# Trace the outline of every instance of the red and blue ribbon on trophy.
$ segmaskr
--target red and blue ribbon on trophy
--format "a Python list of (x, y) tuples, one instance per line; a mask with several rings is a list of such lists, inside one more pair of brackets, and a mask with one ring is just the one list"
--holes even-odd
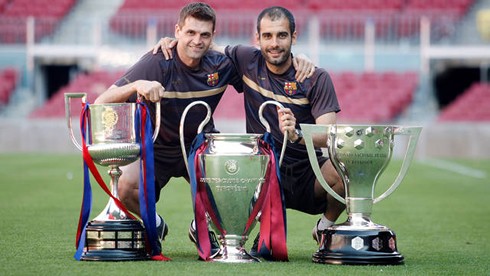
[[(145, 238), (148, 252), (153, 260), (165, 261), (170, 259), (162, 255), (157, 245), (156, 214), (155, 202), (154, 167), (154, 159), (152, 135), (152, 128), (148, 108), (145, 104), (138, 101), (136, 112), (135, 128), (137, 132), (137, 141), (140, 145), (140, 174), (139, 195), (141, 218), (145, 227)], [(118, 198), (114, 197), (100, 175), (90, 155), (86, 144), (85, 137), (91, 139), (91, 135), (86, 136), (86, 130), (90, 130), (90, 120), (89, 103), (85, 103), (83, 107), (80, 125), (82, 134), (83, 150), (84, 184), (82, 204), (77, 234), (76, 245), (77, 250), (74, 256), (76, 260), (80, 260), (82, 256), (85, 245), (86, 237), (86, 228), (88, 224), (92, 205), (92, 193), (89, 172), (90, 171), (99, 185), (114, 201), (117, 207), (121, 209), (129, 218), (136, 219), (136, 217), (130, 213)]]
[[(262, 190), (249, 218), (246, 225), (245, 234), (253, 223), (260, 210), (261, 213), (260, 220), (260, 235), (258, 251), (261, 256), (267, 260), (282, 261), (288, 261), (286, 241), (287, 230), (286, 227), (286, 212), (280, 178), (278, 161), (273, 139), (271, 133), (267, 132), (260, 139), (261, 147), (266, 155), (270, 156), (265, 179)], [(200, 154), (204, 154), (207, 144), (204, 133), (200, 132), (193, 142), (188, 159), (190, 175), (192, 199), (195, 214), (197, 247), (200, 257), (206, 261), (210, 260), (211, 245), (208, 232), (206, 213), (223, 236), (227, 233), (221, 228), (220, 218), (215, 205), (207, 190), (205, 183), (197, 180), (202, 178), (204, 169), (198, 159)]]

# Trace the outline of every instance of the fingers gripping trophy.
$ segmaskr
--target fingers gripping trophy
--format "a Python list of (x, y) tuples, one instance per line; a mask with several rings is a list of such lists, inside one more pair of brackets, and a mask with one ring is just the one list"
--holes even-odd
[[(139, 117), (144, 116), (137, 112), (138, 108), (142, 108), (141, 104), (133, 103), (95, 104), (90, 105), (86, 104), (86, 93), (65, 93), (65, 100), (66, 117), (72, 141), (79, 150), (84, 152), (84, 162), (91, 164), (96, 163), (110, 168), (108, 172), (112, 179), (112, 191), (108, 190), (95, 167), (88, 166), (103, 189), (110, 195), (110, 199), (103, 211), (83, 228), (85, 223), (80, 223), (77, 235), (78, 250), (74, 257), (78, 260), (93, 261), (114, 261), (143, 260), (150, 259), (146, 248), (149, 246), (145, 240), (145, 234), (149, 234), (149, 230), (142, 226), (140, 222), (121, 204), (118, 198), (118, 180), (122, 173), (119, 167), (130, 164), (140, 158), (144, 141), (140, 143), (136, 139), (145, 139), (137, 135), (137, 127), (141, 127), (143, 120), (139, 122)], [(73, 134), (71, 119), (70, 102), (71, 98), (80, 98), (86, 109), (82, 115), (82, 121), (81, 125), (83, 146), (78, 143)], [(91, 196), (90, 182), (87, 185), (88, 169), (85, 169), (84, 201), (83, 201), (81, 218), (90, 216)], [(160, 103), (156, 103), (156, 120), (154, 133), (149, 133), (148, 138), (154, 141), (158, 132), (160, 123)], [(93, 160), (87, 160), (85, 156), (89, 156)], [(85, 243), (83, 244), (84, 235), (81, 233), (85, 233)], [(151, 124), (147, 130), (151, 131)]]
[[(331, 226), (324, 232), (320, 248), (313, 256), (313, 261), (318, 263), (339, 264), (367, 264), (390, 265), (404, 264), (404, 256), (397, 251), (396, 236), (394, 232), (386, 226), (380, 225), (371, 221), (372, 206), (390, 195), (401, 183), (408, 170), (422, 127), (417, 127), (366, 125), (342, 125), (338, 124), (326, 125), (319, 125), (301, 124), (310, 162), (317, 178), (327, 192), (336, 199), (345, 204), (348, 217), (347, 221), (341, 224)], [(337, 194), (326, 182), (321, 173), (316, 157), (312, 140), (312, 134), (328, 134), (327, 147), (330, 159), (343, 181), (346, 193), (344, 198)], [(407, 148), (399, 174), (392, 185), (378, 197), (374, 197), (375, 183), (390, 161), (394, 146), (394, 138), (398, 135), (404, 135), (409, 136)]]

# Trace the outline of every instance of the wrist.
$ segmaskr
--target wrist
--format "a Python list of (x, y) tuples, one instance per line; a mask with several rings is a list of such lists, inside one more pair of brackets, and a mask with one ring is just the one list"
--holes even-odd
[(297, 129), (296, 128), (294, 136), (289, 141), (294, 144), (299, 144), (303, 138), (303, 135), (301, 130)]

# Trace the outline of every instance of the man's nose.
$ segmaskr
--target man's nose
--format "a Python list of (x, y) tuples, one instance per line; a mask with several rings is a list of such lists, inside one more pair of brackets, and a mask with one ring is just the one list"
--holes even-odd
[(202, 43), (202, 39), (200, 35), (196, 35), (193, 40), (193, 42), (197, 45), (201, 44)]

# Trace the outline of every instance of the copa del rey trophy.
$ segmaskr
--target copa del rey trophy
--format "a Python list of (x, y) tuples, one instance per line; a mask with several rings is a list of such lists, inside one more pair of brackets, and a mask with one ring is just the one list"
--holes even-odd
[[(222, 254), (218, 257), (208, 259), (202, 253), (201, 246), (198, 240), (198, 249), (202, 258), (208, 261), (230, 263), (240, 263), (259, 262), (259, 260), (246, 252), (244, 246), (250, 232), (256, 224), (257, 217), (264, 214), (260, 205), (269, 194), (273, 194), (275, 186), (268, 182), (266, 175), (271, 168), (270, 164), (275, 155), (271, 155), (266, 146), (261, 140), (261, 134), (255, 134), (207, 133), (202, 136), (203, 142), (201, 151), (197, 153), (195, 166), (184, 158), (191, 177), (191, 188), (193, 195), (194, 206), (198, 206), (197, 202), (200, 198), (199, 187), (205, 201), (209, 201), (208, 205), (204, 204), (206, 210), (200, 213), (198, 207), (195, 207), (196, 225), (200, 217), (206, 220), (203, 226), (203, 236), (207, 237), (207, 222), (211, 225), (219, 236), (219, 240), (222, 247)], [(197, 127), (200, 134), (211, 116), (210, 106), (202, 101), (196, 101), (187, 106), (182, 116), (180, 127), (180, 138), (183, 155), (187, 156), (183, 133), (185, 118), (189, 109), (198, 104), (204, 105), (208, 110), (206, 119)], [(276, 197), (272, 198), (272, 204), (281, 209), (277, 218), (283, 219), (281, 197), (278, 193)], [(276, 102), (265, 102), (259, 111), (260, 121), (266, 126), (267, 132), (270, 132), (269, 126), (262, 116), (263, 106), (270, 103), (280, 105)], [(284, 235), (284, 250), (285, 248), (285, 229), (283, 220), (282, 225), (284, 233), (282, 233), (279, 225), (276, 230)], [(287, 258), (287, 253), (278, 248), (276, 252), (284, 254), (278, 258)], [(193, 174), (197, 175), (196, 184), (192, 182)], [(281, 152), (284, 153), (286, 142)], [(281, 155), (279, 165), (283, 159)], [(261, 226), (265, 223), (261, 221)]]
[[(395, 233), (389, 228), (371, 221), (372, 205), (387, 197), (399, 186), (407, 172), (415, 151), (416, 146), (422, 127), (416, 127), (369, 125), (342, 125), (338, 124), (326, 125), (319, 125), (301, 124), (310, 162), (317, 178), (328, 193), (341, 202), (345, 204), (348, 217), (346, 222), (329, 227), (323, 235), (320, 248), (313, 256), (313, 261), (318, 263), (339, 264), (359, 264), (392, 265), (403, 264), (404, 256), (398, 252)], [(316, 156), (312, 138), (313, 134), (328, 134), (327, 146), (330, 159), (342, 179), (345, 186), (345, 199), (337, 194), (326, 182), (322, 175)], [(383, 193), (375, 199), (374, 194), (375, 185), (377, 180), (390, 161), (395, 143), (394, 139), (396, 135), (408, 135), (409, 139), (405, 156), (399, 173), (393, 184)]]
[[(135, 126), (136, 120), (136, 110), (138, 103), (115, 103), (111, 104), (91, 104), (88, 109), (90, 119), (84, 136), (85, 129), (82, 129), (83, 142), (87, 141), (86, 147), (93, 161), (100, 165), (110, 167), (108, 172), (112, 179), (112, 188), (111, 192), (105, 186), (101, 187), (112, 195), (103, 211), (86, 225), (86, 238), (80, 260), (91, 261), (112, 261), (145, 260), (149, 258), (146, 248), (145, 237), (145, 229), (140, 222), (130, 214), (123, 211), (115, 204), (118, 199), (118, 180), (122, 173), (119, 167), (132, 163), (140, 157), (141, 146), (136, 140)], [(82, 103), (86, 104), (86, 93), (65, 93), (65, 101), (66, 117), (72, 141), (80, 151), (85, 150), (74, 137), (71, 120), (70, 102), (71, 98), (81, 98)], [(160, 121), (160, 104), (156, 102), (156, 124), (152, 139), (155, 139), (159, 129)], [(80, 233), (84, 229), (79, 229)]]

